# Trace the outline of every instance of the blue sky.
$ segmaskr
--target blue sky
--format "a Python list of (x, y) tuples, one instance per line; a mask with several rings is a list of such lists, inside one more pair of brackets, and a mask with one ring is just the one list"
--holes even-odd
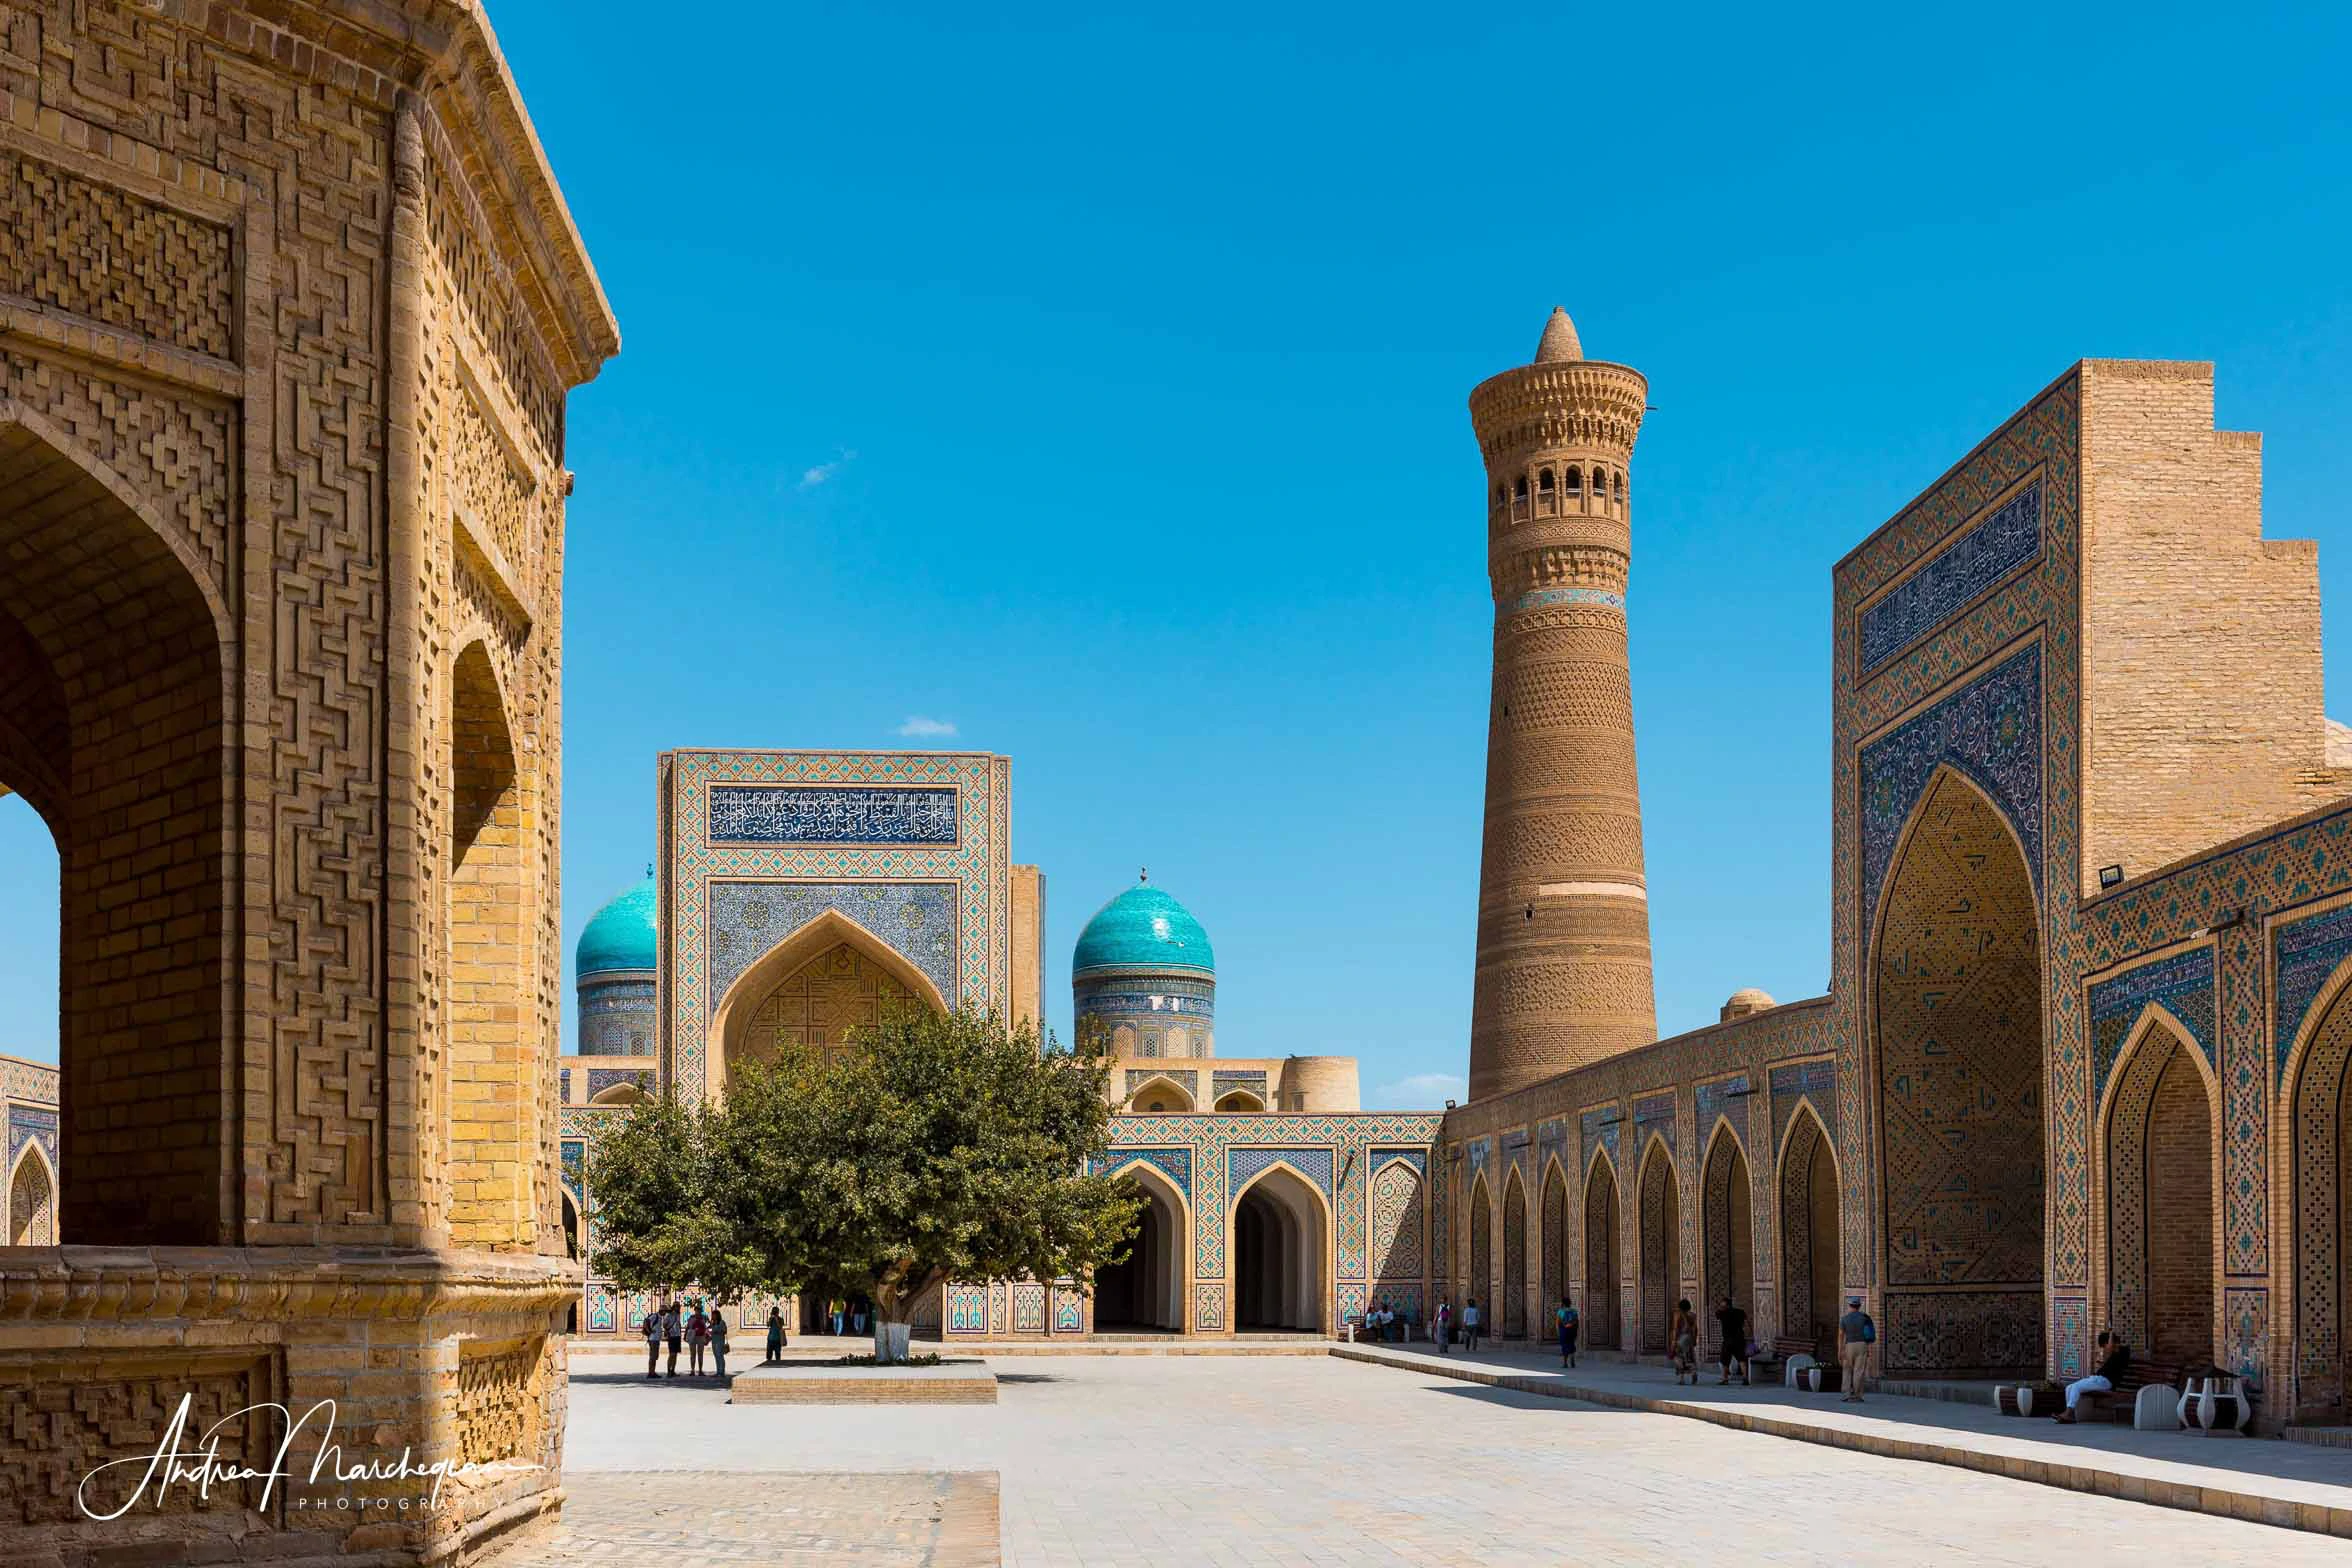
[[(1829, 566), (2076, 357), (2215, 359), (2222, 425), (2265, 431), (2267, 533), (2317, 539), (2332, 629), (2352, 575), (2352, 321), (2344, 12), (2099, 7), (1792, 13), (1782, 9), (1338, 6), (709, 8), (689, 35), (607, 0), (493, 0), (493, 20), (624, 329), (624, 353), (571, 402), (564, 825), (566, 942), (651, 856), (654, 753), (668, 745), (889, 747), (912, 717), (1014, 758), (1016, 856), (1047, 869), (1051, 1019), (1067, 1032), (1069, 948), (1086, 917), (1145, 865), (1213, 934), (1225, 1054), (1357, 1053), (1369, 1103), (1435, 1104), (1465, 1069), (1489, 643), (1480, 468), (1463, 403), (1477, 379), (1528, 357), (1551, 305), (1572, 310), (1588, 353), (1644, 369), (1655, 406), (1635, 455), (1632, 646), (1661, 1030), (1704, 1024), (1736, 986), (1813, 996), (1828, 978)], [(0, 801), (0, 868), (29, 891), (0, 914), (0, 1049), (53, 1054), (55, 860), (29, 810)], [(2348, 671), (2339, 631), (2328, 662), (2338, 712)]]

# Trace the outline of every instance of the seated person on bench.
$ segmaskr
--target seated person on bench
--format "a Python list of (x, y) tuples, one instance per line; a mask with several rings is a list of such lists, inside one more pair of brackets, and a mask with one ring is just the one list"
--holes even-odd
[(2131, 1365), (2129, 1348), (2120, 1337), (2103, 1330), (2097, 1337), (2097, 1346), (2102, 1358), (2096, 1370), (2090, 1375), (2070, 1383), (2065, 1390), (2065, 1409), (2054, 1418), (2063, 1424), (2077, 1421), (2076, 1406), (2086, 1393), (2110, 1393)]

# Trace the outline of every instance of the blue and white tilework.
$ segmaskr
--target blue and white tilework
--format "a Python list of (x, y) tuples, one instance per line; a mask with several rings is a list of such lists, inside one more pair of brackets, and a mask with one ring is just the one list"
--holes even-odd
[(957, 835), (956, 790), (949, 788), (763, 785), (714, 785), (710, 793), (708, 831), (711, 842), (798, 845), (953, 845)]
[(1860, 612), (1858, 644), (1862, 673), (1872, 673), (1953, 618), (2038, 554), (2041, 545), (2042, 485), (2037, 477), (1976, 523), (1966, 527), (1918, 568)]

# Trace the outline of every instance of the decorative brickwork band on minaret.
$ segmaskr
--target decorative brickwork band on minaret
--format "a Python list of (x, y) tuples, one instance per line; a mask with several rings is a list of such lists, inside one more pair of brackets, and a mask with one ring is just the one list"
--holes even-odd
[(1469, 1089), (1473, 1100), (1510, 1090), (1655, 1039), (1655, 1014), (1628, 659), (1626, 601), (1630, 548), (1626, 472), (1646, 402), (1646, 379), (1631, 367), (1585, 360), (1569, 315), (1555, 308), (1531, 364), (1495, 375), (1473, 390), (1470, 409), (1488, 474), (1490, 578), (1497, 610)]

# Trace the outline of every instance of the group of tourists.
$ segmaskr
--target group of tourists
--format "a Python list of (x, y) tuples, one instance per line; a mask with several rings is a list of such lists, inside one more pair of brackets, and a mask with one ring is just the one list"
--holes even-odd
[(1371, 1337), (1380, 1342), (1402, 1342), (1410, 1338), (1411, 1320), (1409, 1314), (1399, 1314), (1388, 1298), (1382, 1297), (1364, 1314), (1363, 1323)]
[[(1869, 1351), (1876, 1338), (1876, 1326), (1858, 1296), (1850, 1297), (1837, 1329), (1837, 1348), (1844, 1402), (1861, 1402)], [(1713, 1314), (1718, 1327), (1719, 1387), (1733, 1382), (1750, 1385), (1752, 1363), (1764, 1354), (1762, 1346), (1750, 1336), (1748, 1314), (1728, 1295)], [(1669, 1364), (1676, 1383), (1698, 1384), (1697, 1349), (1700, 1321), (1690, 1299), (1678, 1299), (1668, 1325)], [(2098, 1342), (2105, 1357), (2096, 1373), (2068, 1387), (2066, 1420), (2083, 1393), (2109, 1390), (2128, 1365), (2128, 1353), (2118, 1339), (2109, 1353), (2110, 1335), (2102, 1334)], [(1563, 1293), (1553, 1313), (1562, 1367), (1576, 1367), (1581, 1327), (1580, 1314), (1570, 1297)], [(1458, 1323), (1449, 1300), (1441, 1297), (1430, 1319), (1431, 1335), (1441, 1354), (1449, 1353)], [(1476, 1298), (1469, 1298), (1459, 1315), (1458, 1330), (1465, 1350), (1476, 1351), (1484, 1321)], [(1394, 1321), (1384, 1302), (1365, 1318), (1368, 1326)]]
[(1441, 1298), (1431, 1319), (1432, 1338), (1442, 1354), (1450, 1353), (1450, 1346), (1457, 1331), (1466, 1351), (1475, 1353), (1484, 1328), (1484, 1320), (1476, 1298), (1468, 1298), (1457, 1321), (1449, 1300)]
[[(728, 1329), (723, 1310), (706, 1311), (700, 1298), (693, 1301), (689, 1312), (674, 1298), (648, 1313), (641, 1327), (648, 1351), (647, 1379), (679, 1376), (678, 1361), (682, 1347), (689, 1352), (689, 1376), (705, 1376), (705, 1354), (711, 1358), (712, 1375), (725, 1380)], [(666, 1373), (659, 1367), (661, 1352), (666, 1342), (668, 1357)]]

